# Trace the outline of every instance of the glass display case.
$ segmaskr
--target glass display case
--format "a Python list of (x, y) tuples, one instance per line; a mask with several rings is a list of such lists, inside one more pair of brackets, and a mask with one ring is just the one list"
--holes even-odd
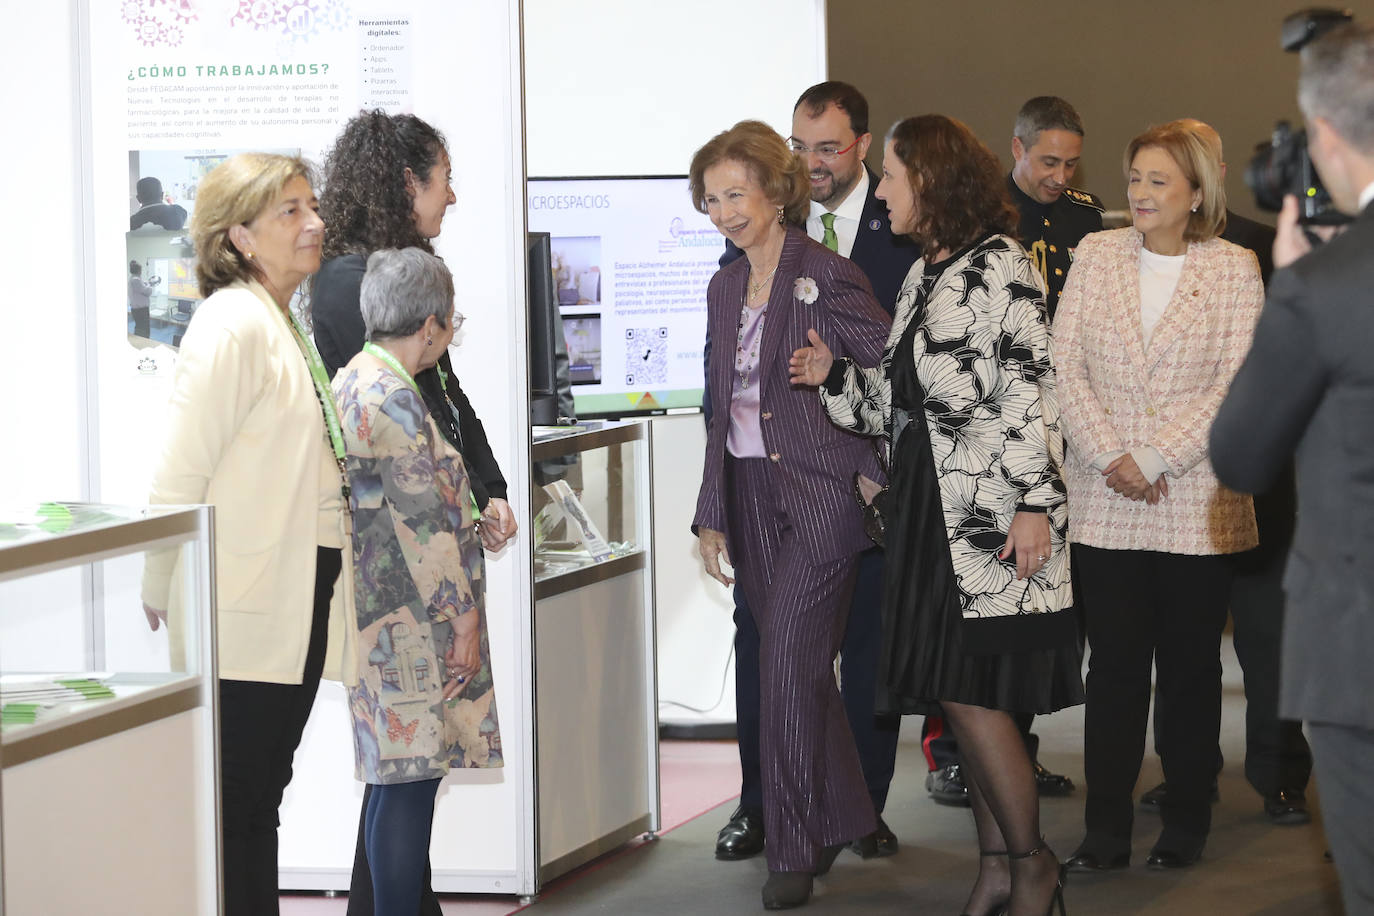
[(648, 425), (641, 422), (592, 422), (570, 427), (535, 427), (533, 435), (532, 527), (534, 539), (534, 575), (536, 600), (646, 567), (647, 535), (653, 521), (648, 504)]
[(535, 427), (532, 444), (534, 557), (533, 651), (539, 880), (542, 884), (642, 834), (654, 834), (660, 827), (656, 638), (654, 595), (652, 469), (651, 441), (646, 422), (593, 422), (570, 428)]
[[(113, 889), (137, 887), (140, 913), (213, 913), (218, 911), (217, 779), (215, 705), (213, 510), (209, 507), (138, 508), (70, 503), (50, 503), (0, 515), (0, 881), (2, 914), (105, 911), (118, 894)], [(63, 881), (64, 874), (81, 871), (81, 882)]]

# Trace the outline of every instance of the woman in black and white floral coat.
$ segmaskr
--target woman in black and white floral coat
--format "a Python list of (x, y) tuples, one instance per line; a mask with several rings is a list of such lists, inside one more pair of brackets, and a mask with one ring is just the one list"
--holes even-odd
[(1063, 453), (1042, 286), (1023, 249), (1008, 234), (1017, 223), (996, 158), (958, 121), (933, 115), (900, 121), (888, 135), (878, 196), (888, 204), (893, 231), (910, 233), (923, 249), (898, 298), (895, 320), (881, 365), (869, 370), (833, 356), (819, 334), (791, 360), (794, 381), (821, 386), (821, 399), (834, 424), (857, 432), (889, 438), (893, 478), (887, 507), (884, 645), (878, 680), (893, 711), (944, 714), (958, 735), (983, 857), (966, 913), (1043, 913), (1057, 891), (1057, 863), (1039, 835), (1037, 795), (1029, 759), (1010, 712), (1046, 713), (1083, 701), (1065, 534), (1068, 508), (1059, 468)]

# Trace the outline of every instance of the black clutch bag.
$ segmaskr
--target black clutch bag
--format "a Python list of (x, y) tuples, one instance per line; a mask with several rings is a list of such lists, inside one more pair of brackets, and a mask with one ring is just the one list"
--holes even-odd
[[(890, 515), (890, 487), (881, 485), (856, 470), (852, 479), (855, 497), (863, 513), (864, 529), (869, 538), (878, 546), (884, 546), (886, 523)], [(885, 474), (889, 473), (887, 464), (877, 440), (874, 440), (874, 449), (880, 466)]]

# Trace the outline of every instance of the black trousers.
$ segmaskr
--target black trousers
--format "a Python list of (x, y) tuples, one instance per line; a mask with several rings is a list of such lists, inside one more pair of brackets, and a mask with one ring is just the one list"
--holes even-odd
[(225, 916), (271, 916), (278, 913), (278, 810), (286, 786), (291, 782), (293, 757), (313, 705), (325, 658), (329, 607), (333, 585), (342, 567), (341, 550), (322, 547), (318, 548), (312, 624), (302, 684), (223, 680), (219, 681), (223, 861)]
[[(876, 674), (881, 641), (881, 606), (883, 583), (883, 552), (875, 547), (860, 554), (853, 597), (840, 652), (840, 678), (842, 698), (859, 755), (862, 773), (876, 812), (882, 813), (894, 772), (900, 723), (900, 716), (875, 716)], [(759, 632), (741, 586), (735, 588), (736, 726), (742, 773), (740, 806), (761, 816), (763, 808), (759, 743), (760, 724)]]
[(1089, 842), (1097, 851), (1110, 854), (1129, 850), (1134, 807), (1132, 794), (1142, 763), (1149, 710), (1152, 660), (1157, 674), (1156, 709), (1163, 713), (1159, 734), (1160, 756), (1170, 791), (1161, 809), (1164, 830), (1159, 847), (1188, 855), (1202, 847), (1211, 825), (1210, 793), (1221, 719), (1221, 678), (1220, 645), (1233, 569), (1227, 556), (1188, 556), (1148, 551), (1107, 550), (1075, 544), (1073, 549), (1087, 608), (1087, 639), (1090, 647), (1085, 724), (1086, 825)]
[(131, 307), (128, 312), (134, 324), (133, 335), (146, 338), (150, 337), (150, 309), (145, 306), (143, 307)]
[[(1234, 556), (1236, 570), (1230, 593), (1230, 608), (1233, 627), (1233, 644), (1242, 670), (1246, 703), (1246, 751), (1244, 767), (1247, 780), (1262, 797), (1282, 791), (1304, 793), (1312, 772), (1312, 753), (1299, 722), (1279, 718), (1279, 695), (1281, 643), (1284, 612), (1282, 578), (1287, 549), (1267, 550), (1261, 548)], [(1159, 752), (1160, 710), (1155, 708), (1155, 752)], [(1218, 747), (1216, 768), (1219, 772), (1223, 761)]]

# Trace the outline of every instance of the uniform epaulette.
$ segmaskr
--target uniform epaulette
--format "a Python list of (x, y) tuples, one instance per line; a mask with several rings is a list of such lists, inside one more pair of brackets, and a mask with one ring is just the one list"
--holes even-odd
[(1089, 192), (1071, 187), (1065, 187), (1062, 193), (1065, 198), (1076, 204), (1095, 209), (1100, 212), (1105, 212), (1106, 208), (1104, 203), (1095, 195)]

